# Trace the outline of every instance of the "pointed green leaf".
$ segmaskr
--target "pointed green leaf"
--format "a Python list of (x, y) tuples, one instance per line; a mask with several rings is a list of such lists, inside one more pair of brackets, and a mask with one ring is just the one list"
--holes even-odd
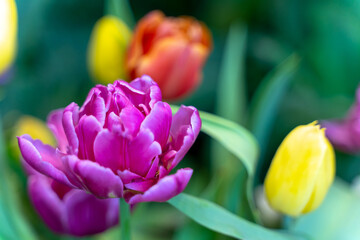
[[(200, 115), (202, 122), (202, 126), (201, 131), (213, 138), (240, 160), (244, 166), (246, 170), (248, 175), (247, 184), (247, 195), (248, 201), (253, 212), (256, 221), (258, 220), (257, 215), (254, 204), (253, 195), (253, 178), (255, 171), (255, 167), (257, 162), (258, 154), (258, 145), (256, 140), (252, 134), (247, 130), (241, 126), (231, 121), (222, 118), (212, 114), (200, 111)], [(174, 113), (178, 110), (179, 106), (171, 106)]]
[(246, 46), (246, 27), (238, 23), (232, 25), (229, 31), (223, 57), (218, 84), (215, 113), (220, 116), (235, 122), (239, 123), (244, 117), (246, 105), (245, 76), (245, 67), (244, 62)]
[[(222, 61), (218, 83), (217, 94), (216, 99), (215, 114), (219, 116), (238, 123), (244, 122), (245, 119), (246, 101), (245, 66), (245, 58), (247, 31), (245, 26), (238, 22), (231, 25), (227, 38)], [(241, 164), (237, 164), (236, 156), (233, 155), (217, 142), (213, 140), (211, 143), (211, 160), (213, 164), (213, 174), (215, 174), (212, 181), (221, 181), (221, 184), (211, 182), (207, 189), (206, 193), (215, 192), (211, 195), (216, 196), (216, 202), (220, 203), (224, 202), (224, 206), (231, 211), (242, 215), (252, 219), (249, 204), (246, 198), (246, 186), (247, 172)]]
[[(250, 175), (254, 174), (255, 168), (256, 163), (258, 155), (258, 145), (256, 140), (252, 134), (247, 130), (241, 126), (233, 122), (209, 113), (199, 111), (202, 122), (202, 126), (201, 131), (207, 134), (216, 140), (224, 146), (229, 151), (240, 159), (246, 168), (249, 174)], [(180, 108), (173, 105), (171, 107), (174, 114)]]
[(106, 14), (112, 15), (117, 17), (126, 23), (129, 28), (133, 28), (135, 26), (135, 22), (133, 14), (128, 0), (106, 0), (105, 13)]
[(196, 222), (212, 230), (238, 239), (251, 240), (297, 240), (306, 239), (299, 236), (273, 230), (267, 229), (261, 226), (238, 217), (225, 209), (209, 201), (198, 198), (183, 193), (167, 201), (169, 203)]
[[(279, 106), (286, 92), (300, 61), (298, 56), (294, 54), (289, 57), (275, 69), (267, 75), (258, 88), (251, 103), (249, 121), (250, 129), (258, 141), (261, 147), (261, 151), (259, 160), (258, 167), (262, 167), (263, 158), (269, 139)], [(257, 173), (258, 175), (259, 170), (258, 168)]]

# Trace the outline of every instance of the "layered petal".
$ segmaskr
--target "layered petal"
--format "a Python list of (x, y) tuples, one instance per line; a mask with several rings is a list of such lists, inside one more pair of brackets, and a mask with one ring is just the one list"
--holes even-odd
[(63, 115), (62, 122), (65, 134), (67, 138), (69, 144), (69, 148), (68, 150), (72, 153), (77, 154), (78, 152), (79, 141), (76, 133), (75, 128), (78, 123), (79, 117), (79, 108), (77, 104), (73, 103), (69, 104), (64, 110)]
[(81, 108), (79, 116), (80, 118), (84, 115), (93, 116), (98, 120), (101, 125), (102, 126), (103, 126), (105, 122), (106, 114), (105, 107), (106, 109), (106, 103), (104, 98), (102, 95), (103, 92), (98, 88), (93, 88), (91, 97), (88, 96), (86, 103)]
[(192, 145), (197, 137), (200, 131), (201, 127), (201, 120), (198, 112), (196, 108), (192, 107), (181, 106), (177, 113), (173, 117), (171, 126), (170, 133), (172, 140), (169, 144), (171, 150), (175, 150), (177, 152), (172, 161), (171, 165), (170, 170), (174, 168), (181, 161)]
[(162, 151), (159, 143), (155, 141), (153, 133), (148, 129), (143, 129), (133, 141), (131, 141), (128, 147), (129, 161), (125, 166), (133, 172), (144, 177), (149, 170), (152, 163), (157, 156), (161, 154)]
[(59, 109), (52, 111), (48, 116), (47, 120), (47, 124), (49, 128), (53, 133), (54, 134), (58, 144), (59, 149), (63, 152), (66, 152), (66, 147), (68, 146), (68, 142), (66, 137), (62, 123), (62, 118), (64, 109)]
[(99, 199), (92, 195), (80, 190), (73, 190), (64, 197), (64, 206), (66, 213), (66, 221), (68, 225), (68, 231), (71, 235), (78, 236), (82, 236), (96, 234), (102, 232), (111, 227), (116, 225), (119, 220), (119, 201), (116, 199)]
[[(99, 198), (118, 198), (122, 197), (123, 193), (123, 184), (119, 176), (115, 175), (111, 170), (111, 169), (100, 166), (98, 163), (87, 160), (81, 160), (73, 155), (63, 157), (64, 163), (68, 168), (67, 174), (73, 174), (79, 181), (82, 185), (83, 189), (93, 194)], [(72, 176), (71, 179), (75, 179)]]
[(113, 85), (115, 88), (119, 90), (130, 100), (133, 105), (138, 106), (142, 106), (146, 107), (145, 112), (149, 112), (155, 103), (161, 100), (161, 92), (157, 84), (148, 76), (145, 75), (136, 79), (129, 84), (129, 83), (122, 81), (115, 81)]
[(93, 116), (83, 116), (80, 120), (78, 125), (75, 129), (79, 143), (78, 157), (81, 159), (86, 159), (94, 161), (95, 160), (94, 151), (94, 143), (95, 139), (102, 128), (101, 123)]
[(55, 149), (48, 145), (43, 144), (40, 140), (34, 140), (28, 135), (22, 135), (24, 136), (18, 137), (19, 147), (22, 155), (24, 159), (32, 168), (41, 173), (50, 177), (71, 187), (74, 187), (69, 181), (64, 172), (65, 169), (62, 163), (60, 156)]
[(163, 102), (157, 102), (152, 110), (149, 115), (147, 115), (141, 125), (141, 129), (149, 129), (154, 135), (154, 140), (159, 143), (162, 147), (163, 148), (165, 147), (169, 137), (170, 130), (172, 119), (172, 112), (170, 107), (167, 103)]
[(60, 233), (67, 233), (67, 228), (66, 221), (64, 213), (65, 213), (65, 207), (63, 203), (56, 193), (52, 190), (49, 181), (45, 176), (37, 175), (30, 175), (28, 182), (28, 188), (29, 194), (31, 201), (35, 208), (38, 213), (47, 225), (54, 231)]
[(122, 170), (126, 169), (126, 162), (128, 162), (128, 153), (127, 149), (128, 141), (127, 139), (119, 135), (109, 131), (108, 129), (104, 129), (99, 133), (94, 142), (94, 151), (96, 162), (102, 166), (111, 169), (115, 174), (117, 170)]
[(151, 201), (160, 202), (164, 202), (168, 200), (177, 195), (183, 191), (187, 185), (191, 177), (193, 170), (189, 168), (179, 169), (175, 174), (167, 176), (161, 179), (154, 185), (142, 194), (138, 194), (132, 197), (128, 202), (130, 205), (134, 205), (140, 202), (146, 202)]
[(92, 195), (81, 190), (71, 189), (64, 185), (48, 178), (40, 174), (36, 174), (29, 177), (28, 186), (30, 198), (37, 212), (48, 226), (54, 231), (63, 234), (67, 234), (75, 236), (82, 236), (96, 234), (102, 232), (118, 223), (119, 204), (117, 199), (99, 199)]

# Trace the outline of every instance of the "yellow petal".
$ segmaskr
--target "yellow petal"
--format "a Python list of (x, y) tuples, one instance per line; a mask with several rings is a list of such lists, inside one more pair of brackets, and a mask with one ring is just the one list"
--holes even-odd
[(103, 84), (111, 83), (118, 79), (126, 79), (128, 78), (125, 66), (125, 58), (126, 52), (131, 36), (131, 32), (125, 24), (117, 18), (112, 16), (105, 16), (98, 20), (91, 35), (88, 50), (88, 64), (89, 70), (93, 78)]
[(316, 184), (313, 191), (311, 199), (307, 204), (307, 206), (303, 209), (302, 213), (307, 213), (319, 207), (325, 197), (327, 192), (331, 185), (334, 179), (335, 173), (335, 156), (333, 148), (330, 143), (327, 139), (323, 140), (326, 142), (327, 146), (324, 160), (317, 177)]
[(17, 37), (17, 14), (16, 5), (14, 0), (1, 0), (0, 3), (0, 62), (0, 75), (5, 71), (6, 71), (13, 61), (15, 56), (17, 43), (16, 39)]
[(300, 126), (291, 131), (281, 144), (274, 157), (265, 180), (265, 191), (270, 204), (273, 208), (283, 213), (294, 216), (311, 211), (320, 205), (328, 190), (334, 177), (335, 166), (334, 161), (334, 155), (332, 147), (329, 143), (325, 136), (324, 132), (315, 122), (308, 125)]

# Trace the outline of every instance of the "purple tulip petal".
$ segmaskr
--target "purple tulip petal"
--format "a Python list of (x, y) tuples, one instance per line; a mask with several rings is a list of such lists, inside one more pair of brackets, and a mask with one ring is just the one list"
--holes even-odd
[(123, 170), (125, 171), (118, 171), (118, 174), (121, 179), (124, 185), (125, 184), (130, 183), (130, 182), (139, 180), (143, 180), (143, 177), (128, 170)]
[(178, 152), (172, 162), (172, 164), (169, 170), (173, 169), (183, 158), (193, 144), (200, 131), (201, 127), (201, 120), (198, 112), (196, 108), (192, 107), (181, 106), (177, 113), (173, 117), (172, 126), (171, 124), (170, 134), (172, 138), (171, 147), (174, 150)]
[(105, 168), (99, 165), (98, 163), (87, 160), (79, 160), (74, 154), (69, 156), (65, 156), (63, 159), (66, 164), (70, 169), (81, 181), (86, 190), (93, 194), (99, 198), (113, 198), (122, 197), (123, 191), (123, 184), (119, 176), (115, 175), (109, 168)]
[(159, 169), (159, 179), (161, 179), (168, 175), (170, 173), (170, 169), (169, 171), (166, 167), (163, 166), (160, 166)]
[(93, 116), (83, 116), (80, 120), (78, 125), (75, 129), (79, 142), (79, 146), (78, 157), (81, 159), (86, 159), (94, 161), (95, 160), (94, 153), (94, 141), (99, 132), (101, 131), (102, 127), (98, 120)]
[(152, 163), (156, 156), (161, 154), (162, 150), (160, 144), (154, 140), (154, 135), (149, 129), (145, 129), (140, 131), (139, 135), (132, 141), (130, 143), (128, 147), (129, 161), (126, 165), (126, 167), (129, 166), (131, 171), (140, 175), (144, 177), (149, 170)]
[(148, 179), (153, 178), (155, 177), (157, 172), (159, 168), (159, 157), (157, 156), (154, 160), (152, 164), (151, 165), (150, 169), (149, 169), (148, 173), (147, 173), (145, 178)]
[(50, 177), (71, 187), (74, 187), (69, 181), (63, 171), (65, 170), (59, 155), (57, 154), (55, 149), (48, 145), (43, 144), (40, 140), (34, 140), (28, 135), (24, 135), (18, 138), (19, 146), (21, 152), (24, 159), (32, 168), (41, 173)]
[(134, 137), (138, 134), (141, 124), (144, 119), (144, 117), (142, 113), (136, 108), (131, 106), (132, 107), (127, 107), (122, 109), (120, 113), (120, 118), (125, 130), (125, 135), (129, 136)]
[(66, 152), (67, 149), (65, 148), (68, 146), (68, 142), (66, 137), (62, 123), (62, 120), (64, 109), (59, 109), (51, 112), (48, 116), (47, 120), (47, 124), (49, 128), (53, 133), (58, 143), (58, 147), (62, 152)]
[[(91, 109), (92, 108), (88, 106), (93, 99), (94, 94), (95, 95), (104, 99), (105, 105), (107, 107), (108, 107), (109, 104), (111, 99), (110, 94), (106, 86), (104, 86), (99, 84), (97, 85), (89, 91), (89, 93), (80, 110), (80, 114), (81, 116), (84, 115), (83, 113), (87, 107)], [(106, 108), (106, 110), (109, 109), (107, 108)]]
[(146, 102), (149, 104), (150, 108), (153, 108), (156, 102), (161, 101), (162, 99), (161, 91), (157, 84), (152, 80), (150, 76), (144, 75), (141, 77), (136, 79), (130, 83), (131, 86), (145, 93), (149, 96)]
[(127, 189), (139, 192), (144, 192), (150, 188), (152, 186), (153, 186), (156, 181), (152, 179), (151, 180), (147, 180), (139, 182), (134, 182), (126, 184), (125, 185), (126, 189)]
[(65, 208), (67, 215), (67, 220), (69, 228), (69, 233), (76, 236), (82, 236), (96, 234), (102, 232), (111, 227), (117, 224), (119, 220), (118, 214), (119, 210), (119, 201), (116, 199), (99, 199), (92, 195), (80, 190), (73, 190), (67, 194), (64, 199)]
[(128, 153), (126, 148), (128, 144), (128, 140), (118, 135), (113, 133), (106, 129), (103, 129), (97, 136), (94, 142), (94, 149), (95, 159), (97, 163), (104, 167), (110, 168), (115, 174), (119, 170), (123, 170), (126, 168), (126, 164), (128, 157)]
[(64, 204), (54, 191), (51, 189), (50, 182), (45, 176), (39, 175), (33, 175), (29, 177), (28, 184), (28, 188), (31, 201), (38, 213), (47, 225), (54, 231), (60, 233), (66, 233), (67, 229), (66, 222), (64, 218), (65, 208)]
[(135, 106), (144, 105), (149, 112), (151, 108), (152, 109), (156, 102), (161, 101), (161, 93), (160, 89), (156, 83), (148, 76), (145, 75), (140, 78), (136, 79), (129, 84), (129, 83), (122, 81), (115, 81), (114, 86), (122, 91), (127, 97)]
[(155, 141), (157, 141), (162, 147), (163, 148), (165, 147), (169, 137), (169, 135), (172, 119), (172, 112), (170, 107), (167, 103), (163, 102), (157, 102), (152, 110), (149, 115), (146, 116), (145, 120), (141, 123), (141, 128), (146, 128), (151, 130), (155, 137)]
[(77, 154), (78, 152), (79, 141), (76, 134), (75, 129), (76, 124), (77, 126), (78, 120), (78, 109), (79, 107), (74, 103), (72, 103), (66, 107), (63, 113), (63, 115), (62, 122), (65, 134), (69, 143), (70, 149), (69, 149), (71, 153)]
[(359, 151), (359, 149), (360, 145), (357, 145), (352, 136), (352, 134), (349, 130), (347, 125), (341, 122), (333, 122), (325, 121), (321, 123), (321, 126), (327, 130), (325, 132), (327, 137), (334, 146), (335, 147), (340, 150), (344, 152), (348, 152), (353, 153)]
[(183, 191), (187, 185), (192, 175), (193, 170), (189, 168), (179, 169), (175, 174), (167, 176), (159, 180), (157, 184), (154, 185), (150, 188), (143, 194), (138, 194), (132, 197), (128, 202), (130, 205), (134, 205), (140, 202), (146, 202), (151, 201), (160, 202), (164, 202), (168, 200), (177, 195)]
[[(106, 109), (105, 103), (106, 105), (105, 99), (101, 96), (104, 95), (103, 91), (97, 88), (93, 88), (90, 93), (84, 104), (81, 108), (79, 115), (80, 119), (83, 115), (94, 116), (102, 126), (103, 126), (105, 122), (106, 113), (105, 109)], [(90, 96), (91, 92), (93, 94)]]

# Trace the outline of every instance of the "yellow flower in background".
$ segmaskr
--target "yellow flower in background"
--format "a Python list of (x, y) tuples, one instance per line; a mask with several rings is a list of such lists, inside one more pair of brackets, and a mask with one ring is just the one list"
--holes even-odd
[(126, 79), (128, 78), (125, 66), (125, 56), (132, 33), (131, 32), (124, 22), (117, 18), (112, 16), (105, 16), (100, 19), (96, 23), (91, 36), (88, 48), (88, 67), (91, 74), (94, 79), (103, 84), (111, 83), (118, 79)]
[(265, 180), (265, 192), (271, 206), (276, 210), (288, 215), (295, 216), (309, 212), (315, 209), (321, 204), (333, 181), (335, 173), (335, 157), (333, 148), (325, 136), (325, 129), (320, 129), (316, 122), (310, 124), (299, 126), (290, 132), (287, 137), (283, 140), (274, 157)]
[(16, 50), (17, 42), (17, 14), (16, 5), (14, 0), (0, 0), (0, 75), (9, 68), (14, 59)]
[(31, 116), (22, 116), (15, 125), (14, 128), (11, 141), (11, 148), (15, 158), (17, 158), (20, 156), (20, 152), (18, 148), (18, 145), (16, 137), (24, 134), (28, 134), (34, 139), (38, 139), (42, 141), (43, 143), (48, 144), (55, 147), (56, 146), (56, 142), (54, 137), (52, 133), (47, 126), (46, 123), (39, 119)]

